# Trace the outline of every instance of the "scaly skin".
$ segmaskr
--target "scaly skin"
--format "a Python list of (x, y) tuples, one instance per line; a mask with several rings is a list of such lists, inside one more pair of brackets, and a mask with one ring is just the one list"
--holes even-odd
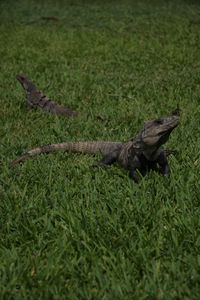
[(63, 115), (67, 117), (75, 117), (78, 115), (77, 112), (73, 111), (69, 108), (63, 106), (56, 103), (49, 98), (38, 91), (32, 81), (25, 75), (17, 75), (17, 77), (16, 77), (23, 87), (27, 95), (27, 99), (26, 106), (28, 111), (31, 108), (39, 108), (45, 111), (52, 113), (52, 114)]
[(111, 152), (115, 149), (117, 149), (123, 145), (122, 143), (114, 142), (99, 141), (95, 142), (91, 141), (80, 141), (78, 142), (69, 142), (56, 144), (52, 144), (39, 147), (31, 150), (25, 153), (20, 157), (13, 161), (9, 164), (9, 167), (12, 167), (21, 162), (22, 162), (28, 158), (37, 155), (44, 153), (48, 153), (58, 151), (63, 151), (76, 152), (90, 154), (97, 154), (100, 150), (103, 155), (105, 155)]
[(57, 144), (53, 144), (36, 148), (27, 152), (20, 157), (10, 163), (8, 167), (12, 167), (28, 158), (39, 154), (52, 152), (60, 150), (83, 153), (96, 154), (101, 150), (103, 157), (99, 162), (100, 165), (109, 165), (118, 160), (125, 169), (129, 170), (130, 177), (136, 182), (138, 182), (138, 170), (143, 176), (149, 168), (156, 170), (158, 164), (160, 167), (160, 172), (165, 175), (170, 175), (170, 171), (167, 159), (167, 151), (162, 149), (162, 145), (166, 143), (172, 131), (179, 124), (179, 118), (178, 114), (167, 117), (165, 117), (145, 122), (143, 128), (136, 137), (124, 143), (116, 142), (95, 141), (87, 142), (69, 142)]

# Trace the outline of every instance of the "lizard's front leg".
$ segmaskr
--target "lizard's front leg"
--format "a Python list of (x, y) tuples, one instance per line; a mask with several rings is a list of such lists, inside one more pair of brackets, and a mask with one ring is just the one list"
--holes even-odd
[(138, 171), (142, 172), (142, 165), (137, 155), (135, 155), (133, 159), (129, 161), (128, 166), (129, 174), (130, 178), (131, 178), (137, 183), (139, 182), (138, 175)]
[(98, 165), (110, 165), (112, 164), (117, 160), (118, 156), (118, 151), (113, 151), (103, 156), (103, 157), (98, 163)]
[(26, 108), (28, 112), (31, 108), (32, 107), (30, 101), (28, 99), (26, 102)]
[(170, 170), (168, 162), (167, 157), (164, 151), (162, 151), (158, 157), (156, 161), (159, 165), (160, 166), (160, 170), (161, 174), (166, 175), (169, 177), (170, 175)]

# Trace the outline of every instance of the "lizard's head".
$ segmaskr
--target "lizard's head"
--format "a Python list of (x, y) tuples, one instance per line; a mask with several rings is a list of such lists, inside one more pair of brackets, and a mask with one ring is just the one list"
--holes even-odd
[(173, 129), (176, 128), (179, 122), (179, 111), (177, 110), (173, 112), (171, 116), (167, 117), (160, 118), (149, 121), (146, 121), (143, 128), (138, 135), (133, 144), (134, 151), (139, 152), (143, 151), (143, 154), (147, 157), (151, 157), (152, 154), (159, 149), (159, 147), (166, 143)]
[(29, 93), (31, 93), (31, 91), (35, 89), (35, 86), (34, 85), (29, 79), (26, 75), (17, 75), (16, 77), (18, 81), (22, 84), (23, 88)]
[(176, 128), (179, 122), (179, 118), (180, 118), (178, 114), (175, 114), (168, 117), (165, 117), (146, 122), (144, 123), (144, 127), (141, 132), (140, 135), (141, 138), (143, 143), (148, 147), (155, 147), (157, 148), (164, 144), (168, 139), (173, 129)]

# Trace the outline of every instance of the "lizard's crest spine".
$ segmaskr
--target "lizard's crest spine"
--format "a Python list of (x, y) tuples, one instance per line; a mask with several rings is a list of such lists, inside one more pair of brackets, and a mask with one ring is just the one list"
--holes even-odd
[(26, 92), (27, 96), (27, 104), (26, 102), (27, 109), (34, 108), (39, 108), (45, 111), (52, 113), (52, 114), (63, 115), (67, 117), (77, 117), (78, 113), (67, 107), (58, 104), (46, 96), (39, 92), (33, 82), (25, 75), (17, 75), (17, 79), (21, 84)]

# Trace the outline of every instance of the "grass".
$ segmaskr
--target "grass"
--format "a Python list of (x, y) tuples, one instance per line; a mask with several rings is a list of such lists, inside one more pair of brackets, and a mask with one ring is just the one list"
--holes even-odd
[[(0, 2), (0, 138), (0, 299), (200, 299), (200, 162), (199, 158), (200, 140), (200, 6), (198, 1), (159, 0), (155, 1), (41, 1), (9, 0)], [(175, 157), (170, 157), (171, 179), (164, 178), (153, 172), (142, 178), (138, 186), (131, 181), (124, 170), (117, 165), (107, 169), (91, 167), (99, 157), (67, 153), (44, 155), (28, 160), (22, 165), (10, 170), (7, 163), (25, 151), (39, 145), (70, 140), (126, 140), (135, 135), (146, 120), (168, 114), (178, 106), (181, 110), (181, 124), (171, 135), (166, 147), (177, 150)], [(28, 75), (40, 89), (57, 102), (68, 106), (80, 112), (76, 120), (55, 117), (39, 111), (26, 112), (24, 91), (16, 79), (16, 75), (22, 72)], [(59, 22), (41, 20), (40, 16), (58, 16)], [(105, 121), (95, 119), (97, 114), (104, 115)]]

